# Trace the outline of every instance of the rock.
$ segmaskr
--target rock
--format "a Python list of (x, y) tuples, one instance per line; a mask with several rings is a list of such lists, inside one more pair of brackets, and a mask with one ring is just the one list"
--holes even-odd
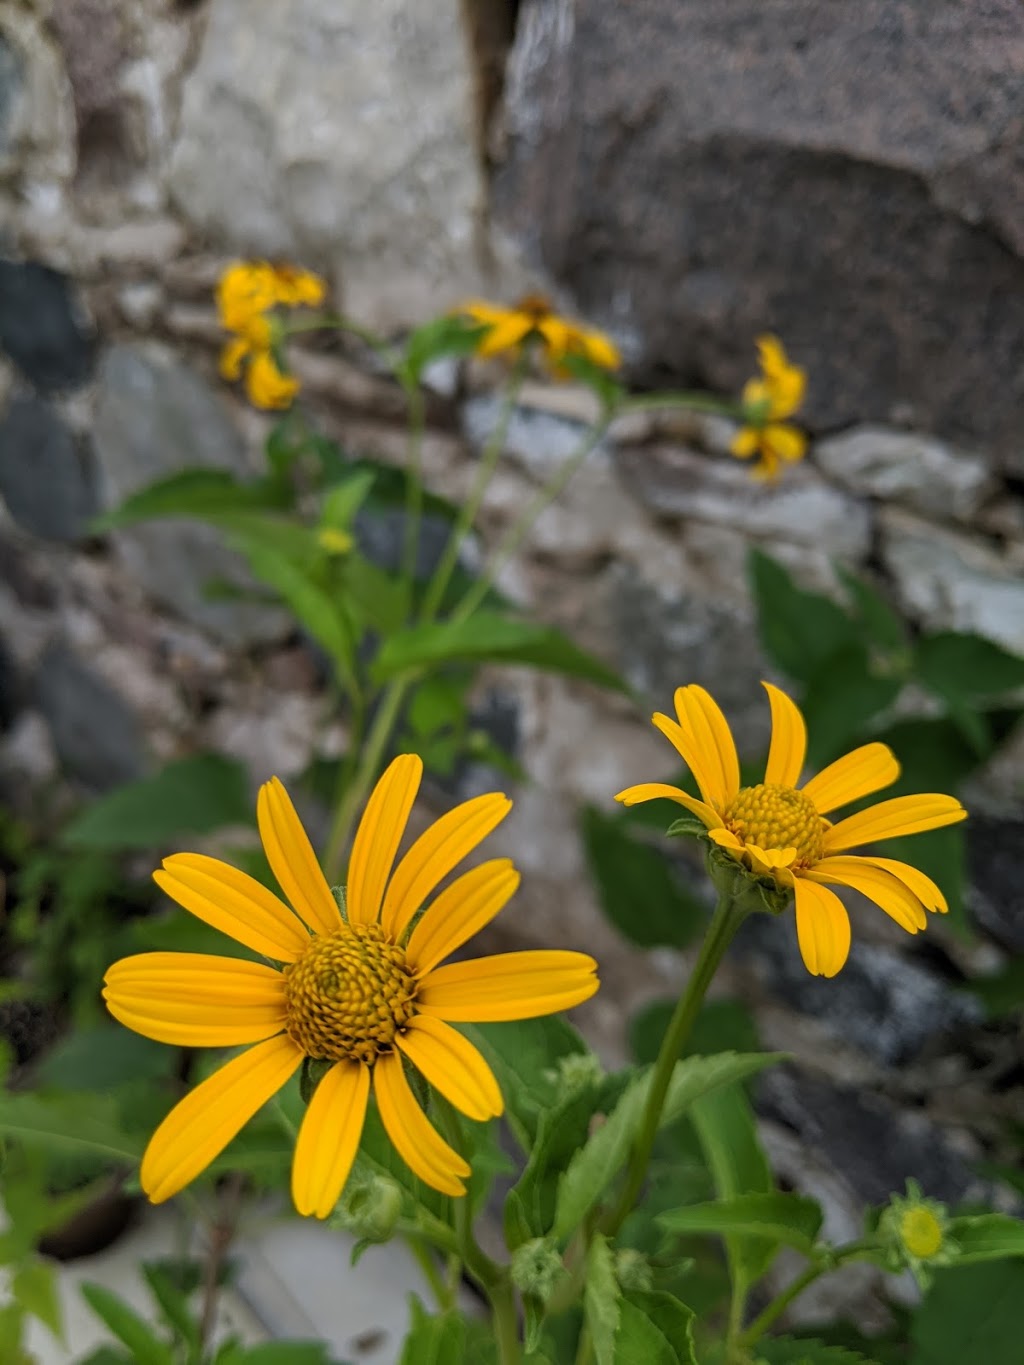
[(0, 493), (13, 519), (27, 532), (47, 540), (75, 542), (84, 534), (87, 523), (96, 510), (96, 499), (71, 433), (48, 404), (32, 396), (14, 399), (0, 422)]
[(48, 723), (56, 753), (64, 770), (85, 786), (103, 792), (141, 776), (149, 765), (145, 744), (136, 716), (119, 695), (61, 640), (50, 645), (39, 662), (34, 687), (35, 702)]
[(76, 166), (74, 108), (70, 85), (59, 53), (47, 29), (45, 17), (38, 8), (7, 5), (0, 9), (0, 185), (9, 178), (15, 190), (30, 186), (35, 194), (67, 181), (73, 174)]
[(828, 476), (855, 493), (902, 504), (926, 516), (969, 522), (993, 487), (993, 479), (983, 458), (954, 448), (933, 438), (866, 424), (816, 443), (814, 450), (815, 460)]
[(945, 531), (895, 509), (884, 509), (880, 516), (882, 558), (895, 583), (898, 600), (905, 612), (931, 629), (955, 629), (984, 635), (1016, 653), (1024, 653), (1024, 580), (984, 543)]
[(992, 820), (974, 814), (966, 828), (970, 882), (970, 906), (981, 927), (1008, 951), (1018, 955), (1024, 953), (1024, 886), (1020, 874), (1020, 851), (1024, 843), (1024, 820)]
[[(360, 551), (372, 562), (389, 573), (397, 572), (403, 562), (406, 520), (404, 509), (398, 508), (361, 509), (353, 524)], [(451, 523), (446, 519), (428, 513), (423, 516), (420, 523), (415, 570), (416, 581), (425, 581), (432, 575), (439, 562), (450, 535)]]
[(41, 263), (0, 259), (0, 347), (38, 390), (45, 392), (78, 387), (90, 379), (94, 358), (94, 339), (76, 307), (66, 277)]
[[(519, 404), (513, 410), (507, 428), (503, 452), (518, 462), (539, 483), (546, 482), (575, 452), (586, 435), (587, 425), (548, 409)], [(472, 398), (462, 408), (461, 416), (464, 435), (478, 452), (485, 447), (499, 423), (504, 401), (502, 395), (488, 394)]]
[(15, 660), (10, 654), (1, 636), (0, 639), (0, 732), (6, 731), (17, 714), (23, 702), (23, 688)]
[(621, 339), (636, 379), (666, 387), (696, 381), (734, 393), (750, 370), (752, 338), (766, 329), (779, 334), (810, 373), (806, 418), (821, 430), (865, 420), (915, 425), (1020, 462), (1019, 415), (1024, 397), (1024, 312), (1017, 306), (1024, 280), (1024, 164), (1018, 152), (1024, 108), (1020, 12), (1016, 0), (990, 0), (983, 9), (950, 0), (868, 0), (823, 16), (817, 0), (740, 0), (722, 7), (696, 0), (638, 0), (627, 6), (588, 0), (523, 0), (507, 71), (505, 98), (506, 155), (493, 188), (496, 219), (593, 321)]
[(21, 72), (14, 50), (0, 33), (0, 165), (9, 151), (12, 140), (14, 111), (16, 102), (21, 92)]
[[(190, 467), (221, 468), (242, 475), (248, 472), (245, 450), (222, 402), (201, 377), (174, 360), (131, 346), (114, 346), (101, 361), (94, 435), (102, 510), (110, 510), (144, 486)], [(147, 592), (156, 600), (232, 645), (282, 638), (291, 626), (284, 612), (241, 602), (208, 601), (204, 593), (209, 582), (225, 581), (244, 590), (253, 586), (239, 559), (212, 528), (188, 521), (163, 520), (116, 532), (115, 542), (122, 559)]]
[(333, 0), (212, 0), (199, 58), (185, 84), (179, 133), (170, 168), (171, 192), (194, 226), (236, 252), (290, 257), (321, 268), (338, 267), (346, 312), (381, 328), (422, 319), (474, 289), (473, 241), (482, 188), (474, 144), (470, 68), (456, 2), (411, 7), (400, 0), (350, 0), (341, 11)]

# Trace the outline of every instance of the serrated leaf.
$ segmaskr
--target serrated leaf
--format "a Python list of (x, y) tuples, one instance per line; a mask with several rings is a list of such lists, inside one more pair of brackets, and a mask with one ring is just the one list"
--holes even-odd
[(435, 1316), (428, 1316), (414, 1299), (413, 1323), (405, 1341), (399, 1365), (463, 1365), (466, 1342), (466, 1322), (459, 1313), (449, 1312)]
[(142, 490), (126, 499), (120, 507), (94, 520), (91, 528), (97, 533), (156, 518), (181, 517), (203, 520), (234, 512), (278, 508), (287, 504), (288, 494), (277, 479), (242, 483), (227, 471), (204, 468), (183, 470)]
[(760, 1341), (754, 1349), (755, 1365), (807, 1365), (876, 1365), (872, 1360), (858, 1352), (841, 1346), (826, 1344), (818, 1340), (789, 1337), (777, 1337)]
[(621, 1299), (619, 1328), (613, 1365), (697, 1365), (692, 1334), (693, 1312), (672, 1295), (662, 1291), (628, 1293)]
[(957, 1264), (995, 1260), (1009, 1257), (1024, 1256), (1024, 1221), (998, 1212), (975, 1216), (951, 1219), (949, 1230), (950, 1239), (958, 1246)]
[(147, 1323), (119, 1297), (105, 1287), (95, 1282), (86, 1282), (81, 1285), (81, 1292), (92, 1309), (101, 1319), (116, 1338), (130, 1350), (137, 1365), (175, 1365), (172, 1351), (153, 1332)]
[(749, 1194), (714, 1202), (691, 1205), (661, 1213), (655, 1220), (668, 1230), (678, 1234), (701, 1232), (732, 1234), (763, 1239), (794, 1247), (807, 1255), (812, 1254), (822, 1219), (821, 1209), (814, 1200), (793, 1194), (774, 1192), (767, 1194)]
[(588, 1053), (588, 1049), (580, 1034), (559, 1014), (535, 1019), (503, 1023), (460, 1026), (460, 1030), (479, 1048), (496, 1074), (507, 1106), (506, 1117), (524, 1150), (529, 1151), (533, 1146), (542, 1113), (558, 1099), (557, 1068), (561, 1058)]
[[(559, 1218), (562, 1207), (562, 1174), (585, 1142), (594, 1107), (594, 1094), (585, 1092), (566, 1097), (541, 1113), (528, 1163), (519, 1181), (510, 1193), (517, 1201), (506, 1222), (506, 1236), (521, 1228), (524, 1220), (529, 1238), (546, 1235), (553, 1230), (556, 1237), (561, 1236)], [(594, 1192), (595, 1200), (600, 1197), (600, 1189)]]
[(587, 1254), (586, 1275), (583, 1294), (584, 1312), (597, 1365), (614, 1365), (616, 1338), (619, 1325), (621, 1292), (615, 1275), (614, 1256), (608, 1239), (597, 1233), (591, 1241)]
[(1021, 1365), (1021, 1306), (1024, 1301), (1024, 1263), (1014, 1259), (960, 1267), (954, 1266), (937, 1271), (926, 1297), (914, 1316), (911, 1328), (912, 1352), (909, 1365), (964, 1365), (968, 1362), (986, 1365)]

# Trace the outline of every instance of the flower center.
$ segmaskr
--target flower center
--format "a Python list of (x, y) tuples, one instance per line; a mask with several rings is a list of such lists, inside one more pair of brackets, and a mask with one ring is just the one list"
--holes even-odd
[(921, 1206), (904, 1211), (899, 1224), (899, 1234), (905, 1248), (913, 1257), (925, 1259), (935, 1256), (942, 1247), (942, 1229), (937, 1217), (928, 1209)]
[(551, 315), (551, 303), (544, 295), (533, 293), (522, 297), (516, 306), (516, 311), (530, 317), (535, 325)]
[(404, 950), (386, 939), (382, 929), (376, 925), (347, 926), (326, 937), (314, 937), (298, 959), (284, 969), (288, 1033), (311, 1059), (353, 1060), (371, 1064), (379, 1053), (391, 1051), (397, 1033), (406, 1026), (415, 1013), (416, 982), (408, 967)]
[(798, 851), (793, 867), (809, 866), (822, 857), (824, 832), (827, 826), (808, 797), (792, 788), (773, 784), (759, 784), (742, 790), (723, 814), (727, 827), (746, 844), (752, 844), (764, 850), (794, 848)]

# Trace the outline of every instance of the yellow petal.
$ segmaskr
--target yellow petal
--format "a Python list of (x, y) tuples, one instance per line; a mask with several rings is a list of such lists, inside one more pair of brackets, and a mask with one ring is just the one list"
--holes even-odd
[(841, 970), (848, 956), (851, 938), (849, 918), (846, 909), (836, 895), (826, 887), (799, 876), (794, 879), (795, 910), (798, 941), (805, 965), (811, 974), (832, 977)]
[(299, 390), (300, 385), (295, 377), (284, 373), (279, 367), (273, 354), (267, 349), (260, 349), (255, 351), (246, 373), (245, 383), (247, 395), (254, 406), (269, 410), (282, 410), (289, 407)]
[(391, 1141), (402, 1158), (414, 1173), (427, 1184), (443, 1193), (455, 1196), (465, 1195), (463, 1180), (471, 1174), (471, 1169), (464, 1159), (440, 1137), (417, 1103), (405, 1077), (400, 1055), (393, 1053), (380, 1056), (374, 1068), (374, 1088), (381, 1119)]
[(785, 462), (796, 462), (802, 458), (807, 448), (807, 439), (803, 432), (793, 426), (787, 424), (771, 423), (765, 427), (762, 433), (762, 444), (766, 452)]
[(858, 863), (868, 863), (890, 873), (906, 885), (909, 890), (923, 905), (926, 910), (941, 913), (947, 913), (949, 908), (945, 897), (940, 889), (932, 879), (916, 868), (900, 860), (878, 857), (865, 857), (859, 856), (853, 859)]
[(860, 747), (833, 762), (804, 785), (802, 791), (813, 803), (819, 814), (823, 814), (873, 793), (895, 782), (900, 775), (900, 766), (893, 753), (886, 745), (875, 742)]
[(722, 810), (734, 800), (739, 790), (739, 763), (734, 741), (724, 714), (707, 691), (698, 685), (677, 688), (674, 699), (680, 726), (699, 755), (709, 783), (706, 791), (695, 771), (705, 799), (717, 809)]
[(153, 873), (153, 879), (167, 895), (198, 918), (256, 952), (278, 961), (293, 962), (308, 946), (309, 936), (301, 923), (283, 902), (255, 879), (219, 860), (202, 854), (183, 853), (170, 856), (163, 861), (163, 868)]
[(502, 1113), (504, 1106), (499, 1086), (489, 1066), (475, 1046), (456, 1030), (440, 1019), (431, 1016), (421, 1015), (413, 1018), (405, 1032), (398, 1035), (397, 1045), (433, 1086), (464, 1114), (477, 1121), (485, 1121)]
[(806, 751), (806, 726), (800, 710), (788, 696), (770, 683), (762, 682), (770, 701), (772, 720), (771, 741), (764, 779), (764, 783), (796, 788), (804, 764)]
[(495, 324), (477, 345), (477, 353), (482, 357), (489, 357), (512, 348), (524, 339), (534, 326), (534, 320), (529, 316), (516, 312), (511, 312), (503, 319)]
[(295, 1147), (292, 1171), (292, 1197), (297, 1210), (303, 1216), (328, 1217), (335, 1207), (350, 1172), (362, 1135), (370, 1087), (370, 1068), (360, 1063), (341, 1060), (323, 1076), (315, 1090), (303, 1117)]
[(760, 448), (761, 440), (760, 429), (748, 426), (740, 427), (730, 443), (730, 453), (738, 458), (747, 459), (755, 455)]
[(420, 1011), (453, 1022), (487, 1022), (526, 1019), (570, 1009), (591, 997), (599, 987), (594, 959), (582, 953), (559, 950), (534, 950), (502, 954), (440, 966), (423, 978), (416, 1000)]
[(493, 919), (516, 891), (521, 879), (510, 859), (490, 860), (462, 875), (438, 896), (415, 926), (406, 949), (406, 959), (411, 971), (423, 976)]
[(766, 876), (775, 875), (786, 885), (790, 885), (792, 880), (788, 872), (797, 856), (797, 850), (792, 846), (780, 849), (774, 848), (764, 849), (755, 844), (747, 843), (744, 851), (749, 855), (753, 871)]
[(257, 805), (257, 817), (260, 836), (273, 873), (292, 906), (310, 928), (322, 936), (337, 931), (342, 922), (339, 908), (322, 872), (311, 845), (287, 792), (276, 776), (260, 788)]
[(962, 821), (968, 814), (954, 797), (930, 793), (892, 798), (846, 818), (825, 832), (824, 852), (831, 853), (878, 840), (927, 831)]
[(400, 862), (388, 887), (381, 916), (381, 923), (386, 933), (396, 939), (401, 937), (413, 917), (444, 878), (497, 827), (511, 809), (512, 802), (501, 793), (487, 793), (457, 806), (435, 822), (416, 840)]
[(550, 314), (535, 321), (534, 326), (544, 340), (548, 362), (555, 365), (570, 351), (578, 352), (582, 349), (579, 329), (560, 318)]
[(386, 885), (418, 791), (423, 769), (422, 761), (417, 755), (404, 754), (396, 757), (381, 776), (371, 794), (355, 835), (349, 863), (346, 893), (347, 912), (350, 923), (367, 925), (378, 921)]
[(763, 334), (754, 340), (759, 353), (759, 361), (762, 369), (766, 375), (777, 375), (789, 368), (789, 362), (784, 348), (780, 340), (772, 334)]
[(229, 381), (237, 381), (241, 375), (243, 362), (250, 349), (250, 345), (247, 337), (238, 337), (227, 343), (222, 350), (219, 361), (219, 372), (221, 377)]
[(160, 1203), (173, 1196), (213, 1162), (242, 1127), (292, 1076), (304, 1058), (301, 1049), (284, 1033), (252, 1047), (223, 1066), (177, 1104), (159, 1126), (148, 1144), (139, 1173), (142, 1187), (153, 1203)]
[(909, 933), (915, 934), (926, 926), (926, 915), (920, 902), (902, 882), (888, 872), (856, 857), (825, 857), (804, 875), (814, 881), (848, 886), (870, 899)]
[(455, 311), (466, 315), (476, 322), (486, 325), (493, 325), (509, 317), (513, 310), (481, 300), (469, 300), (461, 305)]
[(723, 826), (709, 830), (709, 838), (719, 846), (735, 852), (742, 852), (745, 847), (744, 843), (730, 830)]
[(103, 995), (110, 1013), (129, 1028), (156, 1041), (190, 1047), (219, 1047), (258, 1042), (283, 1030), (286, 1016), (283, 974), (271, 967), (234, 958), (192, 953), (152, 952), (121, 959), (107, 970)]
[(670, 785), (658, 783), (636, 784), (618, 793), (614, 799), (622, 802), (626, 807), (660, 798), (668, 799), (682, 805), (696, 815), (710, 830), (722, 827), (721, 817), (711, 807), (677, 788)]

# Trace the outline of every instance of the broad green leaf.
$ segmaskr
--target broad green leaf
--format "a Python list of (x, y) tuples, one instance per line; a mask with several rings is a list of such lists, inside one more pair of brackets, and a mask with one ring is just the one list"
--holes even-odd
[(597, 885), (600, 903), (607, 917), (626, 938), (642, 947), (672, 946), (682, 948), (692, 942), (708, 919), (702, 902), (685, 887), (664, 852), (652, 843), (634, 835), (619, 817), (590, 806), (583, 808), (581, 826), (588, 863)]
[(763, 1338), (754, 1349), (754, 1365), (813, 1365), (876, 1365), (872, 1360), (858, 1352), (839, 1345), (830, 1345), (814, 1339), (802, 1339), (794, 1337)]
[(24, 1309), (42, 1322), (58, 1340), (63, 1337), (62, 1312), (56, 1285), (56, 1280), (53, 1263), (36, 1258), (18, 1267), (11, 1283), (11, 1292), (15, 1301)]
[(914, 673), (923, 684), (944, 699), (966, 699), (996, 695), (1024, 686), (1024, 658), (1009, 652), (989, 639), (976, 634), (945, 632), (921, 637), (914, 654)]
[(322, 1342), (294, 1340), (272, 1342), (246, 1348), (238, 1360), (246, 1365), (334, 1365), (334, 1358), (328, 1345)]
[[(748, 1079), (766, 1067), (786, 1060), (787, 1053), (759, 1053), (749, 1054), (722, 1052), (717, 1054), (688, 1056), (676, 1064), (663, 1111), (660, 1126), (665, 1127), (675, 1122), (699, 1104), (742, 1091), (723, 1091), (723, 1087)], [(752, 1191), (735, 1189), (730, 1191), (720, 1190), (721, 1195)], [(766, 1192), (773, 1186), (762, 1187)], [(754, 1162), (749, 1169), (753, 1175)]]
[(755, 548), (750, 553), (747, 566), (758, 611), (758, 622), (762, 645), (769, 656), (788, 676), (807, 683), (829, 656), (859, 642), (859, 626), (829, 599), (798, 588), (785, 568)]
[[(691, 1034), (690, 1050), (693, 1055), (712, 1054), (727, 1051), (755, 1053), (759, 1046), (757, 1030), (748, 1008), (738, 1000), (723, 999), (704, 1003)], [(675, 1006), (675, 1001), (654, 1001), (636, 1013), (629, 1022), (629, 1041), (632, 1054), (639, 1063), (649, 1063), (655, 1060)]]
[(137, 1080), (164, 1080), (178, 1064), (174, 1049), (145, 1038), (114, 1022), (105, 1022), (71, 1032), (46, 1055), (35, 1073), (37, 1089), (106, 1091)]
[(908, 636), (906, 624), (881, 593), (863, 579), (855, 575), (837, 561), (833, 566), (837, 576), (846, 590), (871, 642), (884, 653), (901, 655), (907, 650)]
[(189, 1305), (188, 1296), (175, 1285), (165, 1269), (156, 1263), (143, 1263), (141, 1269), (154, 1299), (166, 1323), (182, 1342), (195, 1349), (200, 1345), (199, 1325)]
[(587, 1251), (586, 1276), (583, 1294), (585, 1319), (590, 1336), (597, 1365), (614, 1365), (616, 1335), (619, 1327), (621, 1293), (615, 1274), (613, 1253), (608, 1239), (597, 1233), (593, 1238)]
[(627, 1293), (621, 1300), (620, 1321), (614, 1359), (615, 1365), (697, 1365), (692, 1334), (693, 1312), (672, 1295), (662, 1291)]
[(576, 1029), (560, 1014), (535, 1019), (505, 1023), (468, 1025), (460, 1028), (482, 1052), (496, 1074), (507, 1106), (506, 1116), (524, 1150), (529, 1151), (533, 1145), (542, 1113), (553, 1105), (558, 1097), (558, 1065), (563, 1058), (586, 1055), (589, 1049)]
[(80, 1361), (76, 1365), (136, 1365), (134, 1358), (115, 1348), (106, 1345), (102, 1345)]
[(204, 468), (184, 470), (164, 480), (154, 483), (125, 500), (120, 507), (96, 519), (92, 524), (94, 530), (100, 532), (155, 518), (182, 517), (206, 520), (227, 513), (287, 505), (287, 494), (277, 479), (242, 483), (227, 471)]
[(96, 849), (152, 848), (183, 837), (198, 835), (232, 824), (250, 824), (253, 814), (244, 768), (237, 761), (215, 754), (199, 754), (170, 763), (154, 776), (126, 784), (90, 804), (65, 829), (62, 840), (72, 847)]
[(355, 469), (344, 478), (329, 488), (324, 495), (320, 518), (321, 526), (345, 530), (349, 529), (357, 513), (371, 492), (376, 475), (373, 471), (365, 469)]
[[(593, 1115), (595, 1099), (593, 1092), (586, 1090), (565, 1096), (541, 1113), (526, 1169), (509, 1196), (514, 1199), (505, 1224), (506, 1236), (510, 1249), (514, 1250), (513, 1237), (518, 1235), (525, 1221), (529, 1237), (543, 1236), (552, 1231), (556, 1237), (564, 1236), (578, 1225), (578, 1220), (563, 1233), (562, 1175), (587, 1140), (587, 1131)], [(599, 1188), (591, 1192), (595, 1203), (602, 1192)], [(573, 1207), (574, 1212), (582, 1200), (577, 1200)]]
[(1024, 1008), (1024, 956), (1010, 961), (1002, 971), (994, 975), (971, 979), (968, 989), (982, 1000), (991, 1017), (998, 1018)]
[(822, 1220), (821, 1210), (816, 1201), (793, 1194), (774, 1192), (767, 1194), (750, 1194), (716, 1202), (691, 1205), (661, 1213), (657, 1219), (658, 1224), (675, 1233), (713, 1232), (765, 1239), (794, 1247), (809, 1256), (813, 1251)]
[(1024, 1263), (1014, 1259), (960, 1267), (954, 1266), (937, 1271), (930, 1289), (913, 1319), (911, 1330), (912, 1350), (910, 1365), (1010, 1365), (1021, 1365), (1021, 1313), (1024, 1300)]
[(98, 1283), (86, 1282), (80, 1286), (83, 1296), (94, 1311), (118, 1340), (128, 1347), (138, 1365), (175, 1365), (173, 1352), (153, 1332), (149, 1326), (138, 1314), (113, 1292)]
[(473, 353), (486, 329), (465, 317), (457, 315), (447, 315), (432, 320), (415, 329), (407, 338), (403, 361), (404, 369), (412, 383), (418, 383), (423, 370), (431, 361), (447, 355), (465, 356)]
[(557, 629), (534, 622), (507, 617), (491, 611), (479, 611), (465, 621), (422, 624), (397, 633), (385, 641), (373, 666), (375, 680), (380, 683), (409, 670), (451, 662), (496, 662), (525, 664), (585, 680), (615, 691), (628, 693), (628, 687), (608, 666), (579, 648)]
[(1007, 1257), (1024, 1256), (1024, 1221), (998, 1212), (976, 1216), (955, 1218), (951, 1222), (949, 1231), (950, 1239), (960, 1248), (956, 1264), (995, 1260)]
[(846, 752), (858, 741), (870, 721), (893, 703), (903, 687), (902, 679), (875, 675), (863, 644), (855, 643), (836, 651), (814, 668), (808, 680), (802, 706), (807, 726), (809, 759), (813, 767), (820, 767)]
[(0, 1094), (0, 1135), (44, 1148), (94, 1152), (133, 1165), (140, 1159), (144, 1145), (143, 1140), (126, 1134), (118, 1127), (114, 1113), (115, 1107), (110, 1097), (98, 1096), (64, 1095), (48, 1097), (26, 1093), (13, 1094), (8, 1092)]
[(415, 1298), (413, 1304), (413, 1322), (405, 1342), (399, 1365), (462, 1365), (465, 1358), (466, 1322), (460, 1314), (451, 1311), (435, 1316), (428, 1316)]

